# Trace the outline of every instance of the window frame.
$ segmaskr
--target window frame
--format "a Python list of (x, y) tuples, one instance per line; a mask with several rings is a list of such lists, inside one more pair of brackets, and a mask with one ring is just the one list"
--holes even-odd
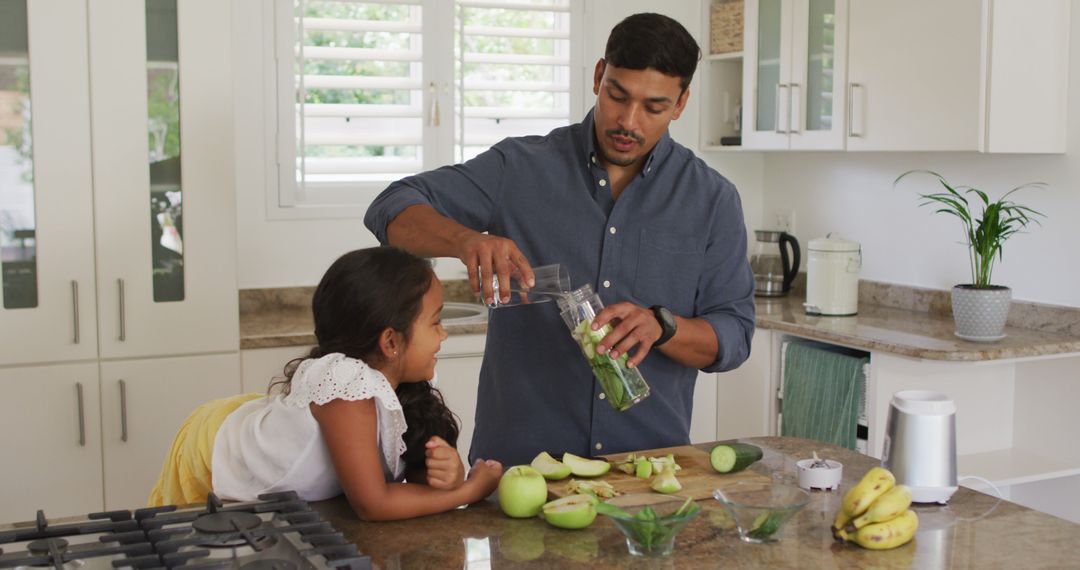
[[(383, 182), (357, 183), (353, 182), (321, 183), (314, 189), (298, 189), (295, 180), (295, 104), (291, 79), (294, 61), (291, 57), (294, 36), (280, 31), (294, 29), (292, 0), (274, 0), (264, 5), (263, 18), (265, 66), (263, 76), (266, 178), (266, 206), (268, 219), (325, 219), (362, 218), (368, 206), (388, 184)], [(419, 4), (422, 10), (421, 31), (422, 42), (421, 77), (423, 99), (422, 172), (455, 163), (455, 134), (460, 118), (454, 111), (457, 97), (455, 44), (457, 0), (372, 0), (376, 2)], [(569, 125), (578, 121), (585, 115), (582, 91), (588, 71), (582, 59), (584, 0), (570, 0), (569, 74)], [(429, 124), (433, 93), (438, 99), (440, 125)]]

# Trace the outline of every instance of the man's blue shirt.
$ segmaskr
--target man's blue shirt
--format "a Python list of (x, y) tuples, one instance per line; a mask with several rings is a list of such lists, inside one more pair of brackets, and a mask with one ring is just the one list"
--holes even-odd
[[(472, 229), (512, 239), (533, 266), (560, 263), (568, 269), (573, 289), (589, 283), (606, 306), (626, 300), (640, 306), (666, 305), (675, 315), (708, 320), (719, 340), (718, 358), (705, 372), (732, 370), (748, 357), (754, 328), (753, 277), (747, 259), (747, 241), (740, 200), (734, 185), (665, 133), (646, 160), (643, 168), (615, 199), (595, 148), (593, 112), (581, 123), (557, 129), (547, 135), (505, 139), (472, 160), (406, 178), (389, 186), (369, 207), (364, 223), (385, 245), (387, 225), (406, 207), (428, 203), (440, 213)], [(682, 365), (653, 349), (639, 367), (651, 390), (650, 396), (625, 412), (616, 412), (602, 397), (600, 387), (552, 301), (490, 309), (470, 458), (497, 459), (507, 466), (530, 462), (537, 453), (592, 455), (688, 444), (696, 370)]]

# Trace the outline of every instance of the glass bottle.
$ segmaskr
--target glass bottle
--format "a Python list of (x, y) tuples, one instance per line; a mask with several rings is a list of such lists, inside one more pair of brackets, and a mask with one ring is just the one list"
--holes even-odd
[(595, 349), (598, 342), (613, 329), (609, 324), (598, 330), (592, 330), (591, 325), (594, 318), (603, 308), (603, 303), (590, 285), (586, 284), (558, 299), (561, 316), (568, 327), (574, 339), (579, 345), (600, 385), (609, 404), (617, 411), (624, 411), (649, 396), (650, 388), (638, 369), (627, 367), (628, 354), (623, 353), (613, 360), (608, 353), (598, 354)]

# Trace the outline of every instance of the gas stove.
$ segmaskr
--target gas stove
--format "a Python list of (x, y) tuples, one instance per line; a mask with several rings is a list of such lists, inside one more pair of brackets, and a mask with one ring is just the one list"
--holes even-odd
[(224, 505), (212, 493), (204, 507), (178, 509), (174, 506), (96, 513), (54, 524), (39, 510), (35, 521), (0, 530), (0, 568), (74, 570), (100, 570), (131, 567), (136, 569), (181, 568), (188, 570), (317, 570), (338, 569), (363, 570), (372, 568), (370, 558), (358, 552), (356, 545), (349, 543), (292, 491), (261, 495), (257, 501)]

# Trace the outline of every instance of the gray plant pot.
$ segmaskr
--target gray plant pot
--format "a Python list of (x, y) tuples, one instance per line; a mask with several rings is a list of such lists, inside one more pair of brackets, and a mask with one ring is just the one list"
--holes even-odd
[(1006, 323), (1011, 302), (1011, 289), (1003, 286), (992, 286), (988, 288), (976, 288), (971, 285), (965, 284), (953, 286), (951, 297), (952, 307), (957, 336), (966, 340), (981, 342), (991, 342), (1004, 338), (1003, 330)]

